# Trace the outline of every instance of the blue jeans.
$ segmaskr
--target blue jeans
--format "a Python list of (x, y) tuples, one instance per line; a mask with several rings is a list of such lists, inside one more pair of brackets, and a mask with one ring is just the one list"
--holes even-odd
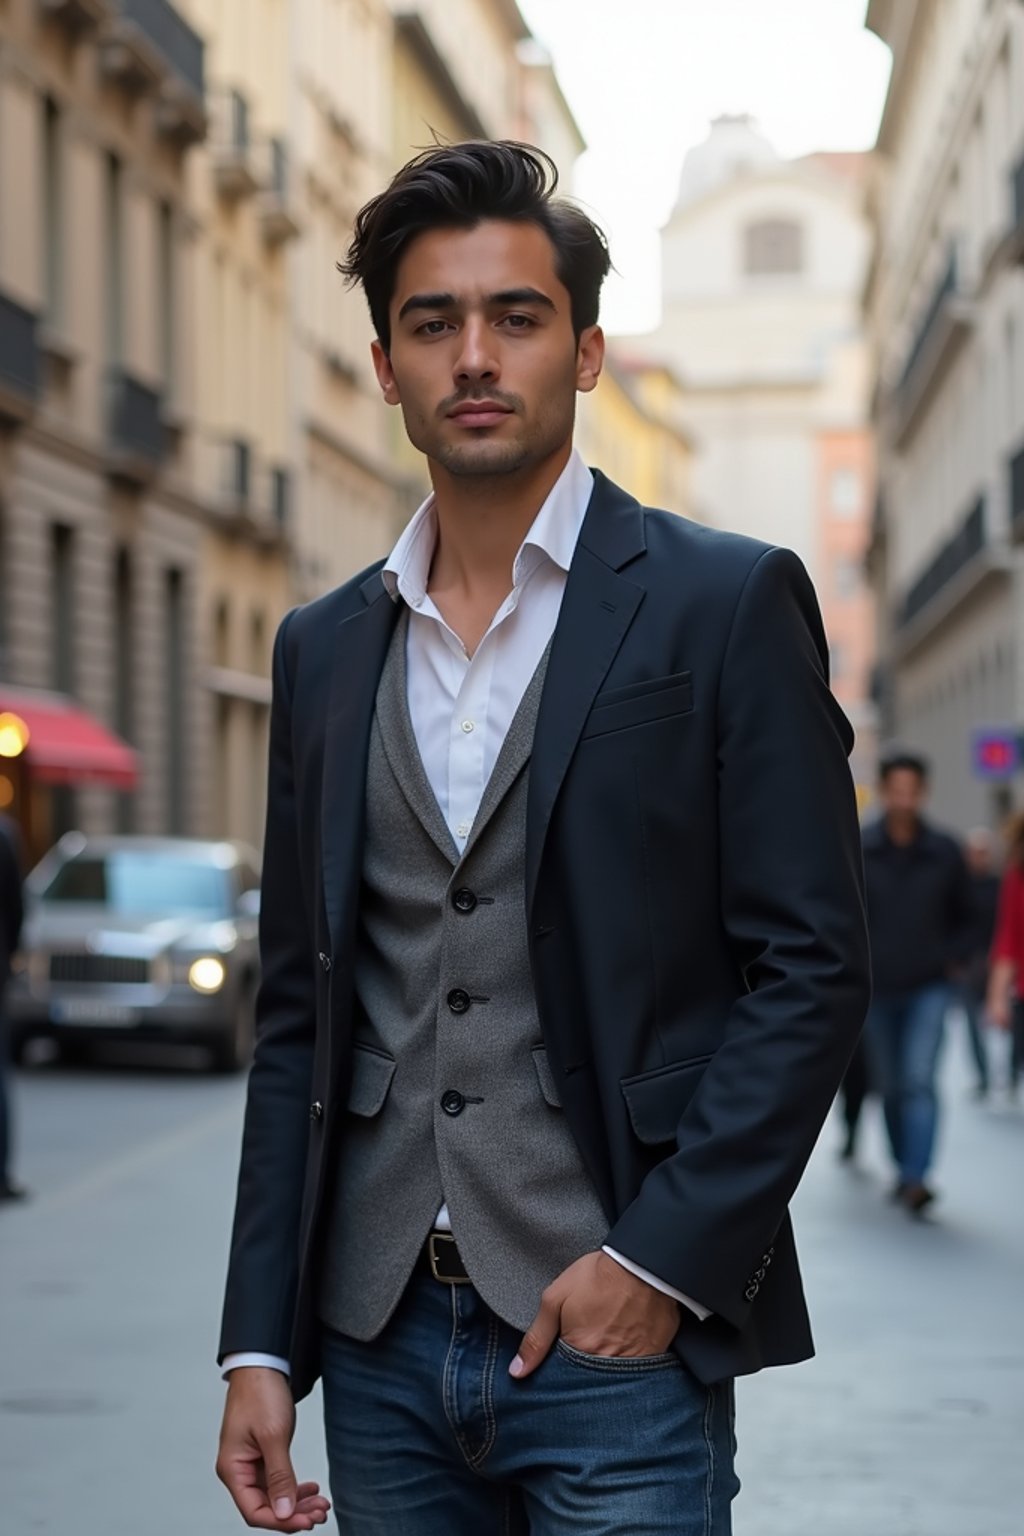
[(619, 1536), (731, 1536), (730, 1504), (735, 1492), (732, 1382), (705, 1388), (672, 1354), (636, 1359), (603, 1359), (579, 1353), (560, 1341), (534, 1375), (519, 1383), (507, 1374), (521, 1335), (495, 1316), (470, 1285), (449, 1286), (417, 1273), (381, 1337), (363, 1344), (325, 1329), (322, 1363), (325, 1422), (332, 1497), (340, 1531), (347, 1536)]
[(913, 1185), (923, 1182), (932, 1161), (938, 1120), (936, 1075), (951, 992), (947, 984), (934, 984), (904, 993), (876, 996), (868, 1014), (867, 1037), (881, 1098), (891, 1151), (902, 1182)]

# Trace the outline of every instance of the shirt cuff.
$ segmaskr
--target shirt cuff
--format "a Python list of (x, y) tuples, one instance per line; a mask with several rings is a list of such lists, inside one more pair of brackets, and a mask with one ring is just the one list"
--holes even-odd
[(276, 1369), (290, 1379), (290, 1362), (283, 1358), (259, 1352), (239, 1352), (226, 1355), (221, 1365), (222, 1375), (225, 1380), (231, 1370), (241, 1367), (260, 1367)]
[(637, 1265), (617, 1251), (605, 1245), (601, 1250), (629, 1272), (661, 1292), (672, 1297), (691, 1311), (702, 1321), (712, 1315), (710, 1310), (694, 1299), (679, 1291), (650, 1272)]

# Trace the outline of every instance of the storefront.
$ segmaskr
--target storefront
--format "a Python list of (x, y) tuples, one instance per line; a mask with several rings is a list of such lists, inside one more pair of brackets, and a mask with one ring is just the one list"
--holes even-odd
[(0, 812), (12, 816), (21, 828), (29, 861), (33, 865), (54, 841), (58, 818), (55, 814), (55, 798), (64, 789), (92, 785), (127, 793), (138, 786), (138, 754), (70, 698), (60, 693), (19, 689), (0, 684)]

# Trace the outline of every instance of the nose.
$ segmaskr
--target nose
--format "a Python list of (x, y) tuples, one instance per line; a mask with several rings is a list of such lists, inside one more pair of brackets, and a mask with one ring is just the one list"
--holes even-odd
[(461, 346), (453, 368), (454, 381), (461, 386), (482, 382), (493, 382), (499, 377), (500, 369), (493, 345), (493, 331), (483, 318), (470, 317), (463, 327), (461, 334)]

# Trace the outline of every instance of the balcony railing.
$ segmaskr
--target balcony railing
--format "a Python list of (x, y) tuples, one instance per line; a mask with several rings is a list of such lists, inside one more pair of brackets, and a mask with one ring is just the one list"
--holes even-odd
[(1015, 543), (1024, 542), (1024, 446), (1022, 446), (1009, 462), (1010, 515), (1012, 536)]
[(23, 421), (30, 415), (40, 393), (41, 381), (36, 315), (0, 292), (0, 419)]
[(108, 429), (112, 473), (118, 478), (141, 484), (148, 483), (166, 455), (167, 435), (161, 412), (162, 401), (159, 393), (136, 379), (122, 369), (114, 369), (108, 380), (109, 400)]
[(257, 172), (261, 189), (259, 199), (259, 210), (263, 237), (269, 246), (277, 245), (298, 235), (299, 226), (292, 188), (291, 166), (287, 144), (279, 137), (272, 136), (259, 143), (257, 155)]
[(260, 178), (251, 140), (248, 100), (235, 88), (219, 88), (210, 94), (210, 150), (217, 190), (222, 197), (232, 201), (257, 191)]
[(205, 128), (204, 97), (204, 46), (201, 39), (169, 0), (110, 0), (114, 17), (102, 36), (102, 60), (107, 75), (119, 81), (123, 88), (137, 95), (151, 90), (158, 94), (157, 125), (160, 131), (186, 144), (202, 137)]
[(965, 298), (961, 286), (956, 248), (952, 247), (917, 328), (897, 385), (893, 393), (894, 413), (894, 446), (902, 447), (912, 433), (932, 392), (969, 332), (973, 319), (972, 308)]
[(985, 498), (981, 495), (956, 532), (946, 543), (906, 593), (899, 615), (900, 628), (909, 625), (983, 549), (985, 544)]

